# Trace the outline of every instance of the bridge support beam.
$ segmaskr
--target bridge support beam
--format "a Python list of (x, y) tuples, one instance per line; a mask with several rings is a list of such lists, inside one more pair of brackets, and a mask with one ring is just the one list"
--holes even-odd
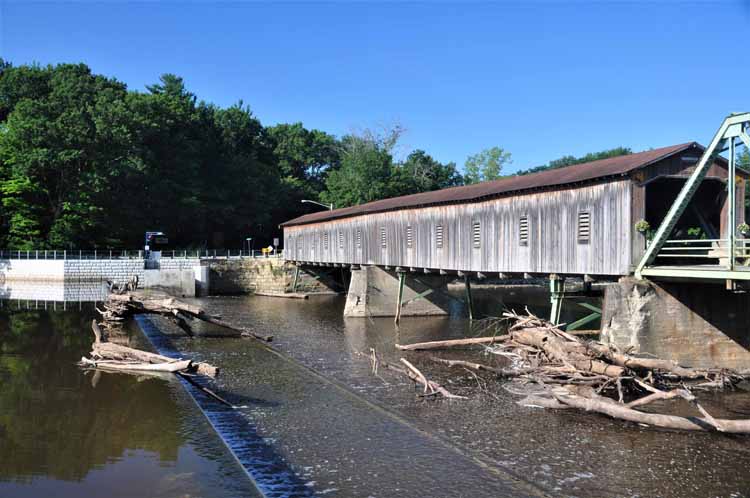
[(565, 279), (555, 275), (550, 275), (550, 299), (551, 305), (550, 318), (550, 322), (554, 324), (559, 324), (564, 297)]
[(623, 350), (631, 349), (636, 352), (650, 354), (675, 361), (683, 365), (699, 368), (727, 368), (746, 369), (750, 367), (750, 294), (725, 291), (722, 280), (715, 283), (672, 283), (624, 278), (618, 282), (607, 287), (605, 293), (601, 337), (602, 341), (616, 346)]
[(372, 266), (363, 266), (358, 269), (352, 269), (350, 282), (344, 314), (345, 317), (394, 317), (397, 324), (401, 317), (416, 316), (439, 316), (448, 314), (453, 299), (447, 292), (448, 277), (430, 274), (387, 271), (381, 268)]
[(470, 278), (468, 274), (464, 275), (465, 289), (465, 293), (466, 305), (468, 313), (468, 318), (473, 321), (474, 317), (474, 308), (471, 287), (471, 283)]

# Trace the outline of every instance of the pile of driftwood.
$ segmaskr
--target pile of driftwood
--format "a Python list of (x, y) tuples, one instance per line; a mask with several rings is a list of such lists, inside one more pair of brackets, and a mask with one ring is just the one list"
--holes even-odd
[[(523, 316), (508, 312), (502, 317), (504, 334), (492, 336), (395, 346), (401, 351), (425, 351), (480, 344), (486, 346), (490, 352), (508, 357), (510, 366), (503, 368), (467, 361), (446, 359), (428, 355), (423, 358), (447, 366), (485, 372), (498, 378), (515, 380), (505, 388), (512, 393), (526, 396), (519, 403), (523, 405), (557, 409), (577, 409), (596, 412), (615, 418), (656, 427), (685, 430), (712, 430), (730, 433), (750, 433), (750, 420), (717, 419), (710, 415), (697, 400), (692, 391), (704, 389), (722, 389), (729, 388), (750, 377), (750, 373), (719, 369), (701, 369), (687, 368), (667, 360), (634, 356), (607, 345), (569, 334), (548, 322), (530, 314)], [(396, 370), (422, 385), (427, 395), (440, 395), (450, 398), (462, 398), (448, 392), (418, 370), (407, 359), (400, 359), (405, 368), (386, 364), (371, 349), (370, 358), (374, 373), (381, 365)], [(680, 399), (691, 403), (698, 414), (688, 417), (654, 412), (654, 401)], [(495, 321), (488, 324), (494, 328), (499, 324)]]
[(233, 406), (212, 391), (194, 381), (192, 377), (196, 375), (214, 378), (219, 374), (219, 368), (204, 362), (173, 358), (132, 348), (120, 343), (123, 336), (121, 326), (129, 317), (139, 314), (156, 314), (170, 318), (190, 337), (196, 335), (191, 322), (200, 321), (221, 327), (225, 331), (224, 336), (247, 337), (264, 341), (271, 341), (273, 337), (260, 335), (222, 320), (220, 316), (209, 314), (200, 307), (178, 300), (163, 293), (137, 291), (138, 281), (134, 279), (121, 286), (110, 284), (110, 294), (102, 307), (96, 309), (102, 318), (101, 326), (95, 319), (92, 323), (94, 338), (89, 358), (82, 358), (79, 365), (87, 369), (128, 373), (138, 375), (155, 375), (174, 374), (190, 382), (208, 395), (227, 405)]
[(225, 335), (240, 337), (248, 337), (267, 342), (271, 341), (274, 337), (256, 334), (250, 330), (236, 326), (223, 320), (219, 316), (208, 313), (200, 307), (186, 303), (162, 293), (148, 292), (133, 290), (128, 283), (125, 287), (119, 289), (115, 286), (111, 286), (111, 292), (102, 309), (96, 308), (104, 321), (105, 326), (110, 326), (125, 321), (128, 317), (138, 314), (159, 314), (167, 317), (174, 321), (188, 336), (194, 336), (195, 332), (191, 323), (196, 320), (205, 322), (220, 327), (225, 330)]
[(86, 367), (114, 371), (143, 373), (154, 372), (196, 374), (215, 378), (219, 372), (218, 368), (207, 363), (188, 360), (176, 359), (136, 349), (109, 341), (95, 320), (92, 320), (92, 328), (95, 338), (89, 358), (82, 358), (80, 365)]

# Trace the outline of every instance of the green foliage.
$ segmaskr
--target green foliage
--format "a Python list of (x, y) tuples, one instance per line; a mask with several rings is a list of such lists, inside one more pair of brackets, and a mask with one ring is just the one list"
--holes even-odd
[(404, 195), (441, 189), (456, 186), (463, 184), (463, 177), (458, 173), (455, 163), (443, 164), (435, 160), (423, 150), (416, 150), (409, 154), (403, 163), (395, 164), (391, 172), (390, 187), (390, 195)]
[(390, 182), (393, 165), (393, 159), (391, 152), (397, 141), (399, 132), (392, 131), (385, 135), (378, 135), (368, 130), (358, 135), (353, 134), (343, 137), (341, 149), (341, 166), (337, 169), (330, 172), (326, 181), (326, 191), (322, 193), (321, 198), (325, 203), (333, 203), (335, 207), (340, 207), (356, 205), (388, 197), (390, 193)]
[(360, 204), (384, 198), (435, 190), (463, 184), (463, 180), (454, 163), (442, 164), (435, 160), (423, 150), (415, 150), (402, 162), (395, 161), (392, 152), (396, 147), (403, 130), (397, 126), (392, 129), (381, 132), (366, 130), (358, 134), (351, 134), (344, 137), (341, 142), (341, 164), (339, 168), (331, 170), (326, 180), (326, 189), (321, 196), (322, 201), (342, 207)]
[(469, 184), (495, 180), (502, 177), (502, 171), (504, 166), (511, 163), (511, 153), (505, 151), (499, 147), (494, 147), (484, 150), (477, 154), (468, 157), (464, 167), (465, 173), (463, 178), (465, 183)]
[[(143, 91), (132, 91), (115, 79), (94, 74), (85, 64), (35, 65), (14, 66), (0, 58), (0, 247), (12, 249), (133, 248), (140, 246), (145, 230), (166, 231), (172, 244), (179, 248), (240, 247), (246, 237), (252, 237), (256, 247), (268, 245), (279, 234), (278, 223), (311, 211), (302, 199), (319, 200), (343, 207), (389, 197), (462, 185), (464, 180), (453, 163), (441, 164), (423, 150), (414, 150), (403, 160), (394, 160), (394, 151), (404, 130), (398, 126), (378, 132), (367, 130), (338, 138), (319, 130), (305, 128), (301, 123), (281, 124), (266, 129), (242, 101), (225, 109), (198, 100), (178, 75), (166, 74)], [(497, 178), (511, 155), (495, 147), (469, 159), (475, 181)]]
[(577, 157), (568, 155), (549, 162), (548, 164), (520, 171), (516, 174), (521, 175), (535, 173), (547, 170), (560, 168), (577, 164), (583, 163), (625, 155), (632, 154), (632, 149), (625, 147), (617, 147), (615, 148), (586, 154), (583, 156)]
[(746, 169), (750, 170), (750, 151), (744, 146), (741, 151), (737, 153), (736, 162), (737, 166)]
[(651, 228), (650, 224), (647, 220), (642, 219), (635, 223), (635, 228), (638, 232), (643, 233), (647, 233)]
[(340, 164), (340, 144), (335, 137), (319, 130), (308, 130), (300, 123), (280, 124), (266, 129), (268, 138), (281, 180), (281, 188), (274, 204), (273, 218), (277, 220), (286, 220), (299, 216), (302, 199), (319, 200), (321, 193), (325, 188), (325, 183), (329, 172), (338, 168)]
[[(125, 86), (116, 81), (92, 74), (86, 66), (68, 64), (44, 69), (23, 67), (6, 69), (0, 80), (0, 103), (14, 105), (3, 125), (3, 132), (0, 136), (0, 189), (3, 193), (3, 209), (8, 222), (7, 242), (10, 246), (21, 249), (51, 245), (59, 247), (85, 240), (91, 232), (101, 228), (100, 202), (106, 186), (101, 178), (114, 168), (122, 153), (116, 129), (104, 129), (101, 125), (112, 120), (116, 102), (126, 96)], [(16, 81), (24, 82), (28, 96), (20, 93)]]
[(4, 117), (0, 134), (0, 244), (16, 249), (83, 247), (137, 247), (145, 231), (157, 229), (167, 232), (171, 240), (182, 246), (229, 245), (237, 247), (248, 233), (271, 237), (271, 229), (279, 220), (272, 219), (274, 206), (283, 186), (265, 128), (242, 103), (223, 110), (198, 101), (178, 76), (166, 74), (146, 92), (128, 92), (123, 83), (93, 74), (85, 65), (31, 66), (13, 67), (0, 63), (0, 117)]
[(340, 162), (340, 154), (339, 145), (335, 137), (319, 130), (306, 130), (301, 123), (281, 124), (266, 129), (268, 133), (282, 178), (294, 178), (308, 184), (310, 191), (318, 193), (324, 188), (325, 179), (329, 170), (337, 169)]

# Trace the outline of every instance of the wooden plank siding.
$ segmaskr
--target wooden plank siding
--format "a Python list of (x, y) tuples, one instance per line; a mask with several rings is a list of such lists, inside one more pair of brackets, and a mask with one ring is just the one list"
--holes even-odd
[[(414, 208), (363, 215), (317, 223), (284, 227), (284, 246), (286, 259), (300, 262), (356, 264), (437, 269), (472, 272), (615, 275), (628, 275), (631, 263), (632, 185), (630, 178), (622, 177), (563, 189), (539, 191), (477, 202)], [(590, 236), (587, 242), (578, 241), (579, 213), (588, 213)], [(528, 245), (521, 245), (519, 232), (522, 216), (528, 217)], [(437, 248), (435, 232), (438, 225), (443, 225), (443, 248)], [(361, 230), (361, 248), (357, 243), (357, 230)], [(385, 234), (385, 248), (383, 244), (382, 230)], [(411, 231), (411, 244), (406, 240)]]

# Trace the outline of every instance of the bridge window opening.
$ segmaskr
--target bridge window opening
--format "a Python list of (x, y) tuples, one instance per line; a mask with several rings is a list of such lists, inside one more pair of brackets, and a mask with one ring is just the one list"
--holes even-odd
[(344, 248), (344, 238), (343, 231), (339, 230), (338, 232), (338, 236), (339, 248), (342, 249)]
[(323, 236), (323, 240), (324, 250), (328, 250), (329, 242), (328, 232), (324, 232)]
[(590, 212), (586, 211), (578, 212), (578, 227), (577, 231), (579, 244), (589, 244), (590, 240), (591, 230), (591, 217)]
[(481, 248), (481, 221), (472, 221), (472, 239), (474, 248)]
[(386, 228), (384, 227), (380, 227), (380, 228), (381, 248), (385, 248), (387, 247)]
[(522, 246), (528, 246), (529, 236), (529, 221), (527, 215), (522, 215), (519, 220), (519, 244)]
[(413, 232), (412, 225), (411, 227), (410, 225), (406, 227), (406, 238), (407, 248), (411, 249), (412, 247), (413, 249)]
[(435, 228), (435, 236), (436, 248), (443, 248), (443, 226), (442, 224), (438, 224)]
[(356, 228), (355, 238), (356, 240), (356, 247), (361, 249), (362, 245), (362, 233), (361, 228)]

